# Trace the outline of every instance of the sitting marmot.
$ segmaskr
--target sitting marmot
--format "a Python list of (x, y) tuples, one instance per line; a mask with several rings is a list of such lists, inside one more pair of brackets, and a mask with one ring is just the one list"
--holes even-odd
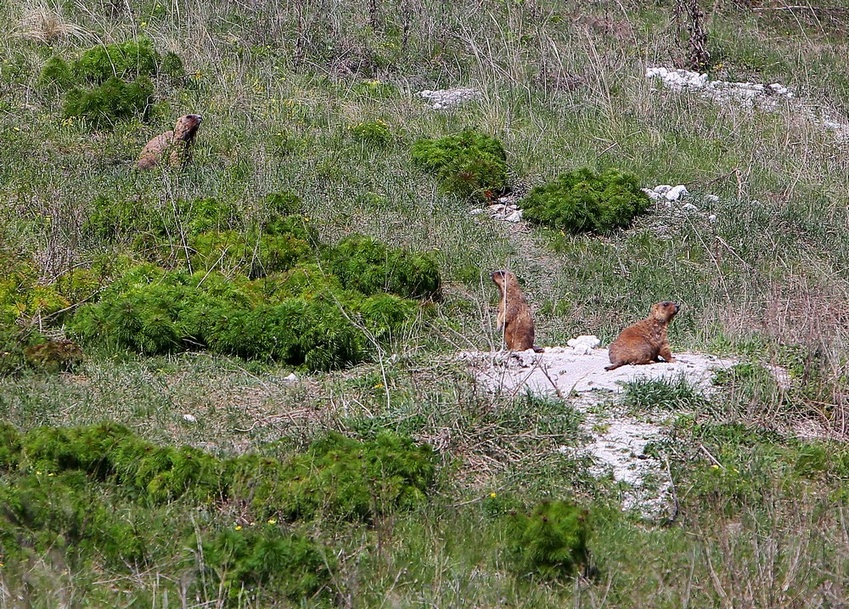
[(178, 119), (174, 130), (163, 133), (150, 140), (143, 149), (137, 162), (137, 168), (142, 169), (151, 169), (168, 153), (168, 163), (173, 166), (184, 165), (189, 161), (194, 140), (202, 119), (199, 114), (187, 114)]
[(503, 330), (504, 339), (507, 349), (513, 351), (521, 351), (532, 349), (537, 352), (542, 352), (541, 348), (534, 346), (535, 332), (533, 317), (529, 306), (518, 284), (517, 278), (512, 272), (505, 270), (498, 270), (491, 273), (491, 278), (499, 289), (501, 298), (498, 306), (497, 321), (497, 330)]
[(647, 364), (660, 361), (659, 356), (666, 362), (674, 362), (668, 342), (667, 335), (668, 325), (679, 310), (680, 305), (670, 301), (663, 301), (653, 305), (648, 317), (624, 329), (619, 336), (609, 347), (609, 357), (611, 364), (604, 369), (611, 370), (627, 364)]

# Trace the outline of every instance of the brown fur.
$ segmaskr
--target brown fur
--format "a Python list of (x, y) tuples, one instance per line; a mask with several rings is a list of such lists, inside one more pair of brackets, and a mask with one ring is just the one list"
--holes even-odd
[(503, 330), (504, 339), (507, 349), (513, 351), (523, 351), (529, 349), (539, 352), (543, 352), (541, 348), (534, 346), (535, 332), (534, 322), (530, 308), (514, 274), (506, 270), (496, 270), (490, 276), (499, 289), (501, 298), (498, 306), (497, 323), (497, 330)]
[(660, 361), (659, 356), (666, 362), (674, 362), (667, 338), (667, 328), (681, 306), (671, 301), (665, 301), (654, 304), (648, 317), (624, 329), (619, 336), (609, 347), (609, 357), (611, 364), (605, 370), (612, 370), (626, 364), (648, 364)]
[(143, 149), (137, 162), (137, 167), (142, 170), (153, 168), (168, 154), (169, 164), (173, 166), (183, 165), (189, 161), (194, 140), (202, 119), (200, 115), (194, 114), (190, 114), (179, 117), (174, 130), (163, 133), (150, 140)]

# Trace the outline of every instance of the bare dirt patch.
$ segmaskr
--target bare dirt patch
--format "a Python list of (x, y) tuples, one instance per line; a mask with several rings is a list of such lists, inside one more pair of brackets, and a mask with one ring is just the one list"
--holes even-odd
[(699, 353), (675, 352), (675, 362), (637, 366), (627, 365), (611, 371), (604, 370), (609, 363), (607, 348), (594, 348), (598, 341), (593, 337), (579, 337), (568, 342), (575, 346), (546, 348), (543, 353), (525, 352), (466, 352), (459, 356), (466, 361), (477, 383), (488, 391), (514, 396), (527, 393), (561, 399), (584, 416), (582, 429), (591, 440), (580, 448), (561, 446), (559, 452), (571, 457), (589, 454), (594, 462), (593, 473), (596, 477), (609, 476), (622, 488), (622, 509), (638, 511), (645, 519), (660, 521), (674, 518), (677, 505), (667, 463), (646, 453), (647, 446), (667, 438), (669, 413), (650, 412), (637, 415), (627, 412), (618, 399), (625, 384), (642, 379), (676, 381), (682, 378), (692, 386), (709, 394), (714, 371), (736, 365), (737, 360)]

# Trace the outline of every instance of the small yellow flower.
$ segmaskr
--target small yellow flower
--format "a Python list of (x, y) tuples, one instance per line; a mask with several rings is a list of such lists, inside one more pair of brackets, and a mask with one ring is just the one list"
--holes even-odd
[(146, 21), (142, 21), (140, 24), (140, 27), (145, 28), (147, 26), (147, 22)]
[(491, 492), (489, 496), (491, 498), (496, 498), (497, 494), (495, 492)]
[(242, 526), (240, 525), (236, 525), (235, 528), (236, 531), (242, 530)]
[(712, 464), (711, 467), (711, 469), (715, 469), (713, 470), (719, 469), (719, 465), (715, 464)]
[(373, 386), (374, 389), (381, 389), (385, 386), (381, 383), (378, 383)]
[(277, 520), (273, 518), (268, 520), (268, 524), (273, 525), (275, 525), (277, 522)]

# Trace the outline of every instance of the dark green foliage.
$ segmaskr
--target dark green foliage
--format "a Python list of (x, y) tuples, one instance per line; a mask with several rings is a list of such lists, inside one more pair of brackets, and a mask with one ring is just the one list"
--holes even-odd
[(176, 54), (172, 52), (167, 52), (162, 58), (159, 67), (159, 74), (175, 80), (185, 78), (185, 69), (181, 58)]
[(223, 466), (219, 459), (199, 449), (183, 446), (176, 450), (161, 449), (152, 453), (155, 466), (141, 472), (137, 471), (137, 481), (139, 473), (152, 477), (146, 486), (147, 494), (153, 502), (163, 502), (179, 498), (186, 498), (198, 502), (210, 502), (225, 493), (226, 483), (221, 477)]
[(588, 556), (587, 543), (590, 531), (588, 511), (565, 501), (556, 500), (540, 502), (529, 515), (517, 513), (510, 516), (509, 537), (509, 548), (514, 561), (514, 568), (519, 574), (537, 576), (547, 579), (553, 579), (574, 574), (587, 563)]
[(191, 260), (193, 268), (206, 270), (217, 269), (246, 275), (252, 278), (262, 277), (272, 273), (288, 270), (300, 262), (308, 259), (314, 250), (311, 243), (286, 232), (285, 228), (279, 220), (269, 227), (275, 234), (249, 235), (235, 231), (211, 232), (200, 234), (193, 238), (190, 243), (193, 253)]
[[(160, 55), (154, 50), (150, 40), (142, 38), (119, 43), (95, 46), (84, 52), (81, 56), (72, 66), (72, 70), (76, 78), (95, 84), (103, 83), (113, 78), (117, 78), (126, 81), (131, 81), (140, 76), (151, 76), (156, 73)], [(175, 63), (171, 58), (170, 63)]]
[(29, 334), (16, 326), (10, 325), (0, 324), (0, 377), (13, 374), (18, 372), (24, 368), (26, 364), (24, 353), (28, 340)]
[(66, 89), (72, 86), (74, 82), (74, 76), (71, 67), (61, 58), (55, 56), (48, 59), (40, 74), (38, 82), (38, 88), (45, 89), (52, 87), (62, 90)]
[(144, 119), (148, 116), (154, 89), (152, 78), (161, 73), (171, 78), (181, 78), (184, 72), (180, 58), (172, 53), (168, 53), (163, 60), (153, 47), (150, 40), (144, 38), (121, 43), (98, 45), (87, 50), (77, 59), (69, 63), (58, 57), (49, 58), (39, 77), (39, 86), (46, 89), (51, 88), (64, 92), (63, 110), (65, 117), (83, 118), (95, 129), (109, 128), (119, 121), (136, 116)]
[[(291, 215), (272, 219), (254, 243), (235, 231), (204, 233), (192, 238), (194, 275), (141, 264), (102, 292), (100, 301), (80, 307), (68, 326), (81, 340), (101, 343), (146, 354), (159, 354), (192, 348), (202, 348), (252, 359), (281, 361), (312, 370), (328, 370), (348, 367), (368, 359), (374, 347), (373, 339), (385, 340), (397, 335), (416, 319), (421, 307), (409, 297), (432, 297), (439, 292), (440, 278), (435, 262), (428, 256), (390, 249), (375, 240), (360, 237), (349, 239), (327, 253), (330, 275), (317, 266), (306, 263), (321, 251), (317, 233), (301, 216)], [(251, 282), (248, 276), (262, 277)]]
[(119, 347), (127, 347), (144, 354), (166, 353), (182, 348), (180, 328), (177, 324), (178, 318), (183, 309), (190, 305), (195, 292), (188, 284), (189, 278), (182, 274), (173, 273), (165, 276), (163, 283), (128, 287), (126, 291), (104, 299), (100, 303), (81, 308), (71, 322), (72, 329), (84, 340), (98, 339)]
[(399, 509), (408, 509), (422, 502), (436, 475), (436, 455), (428, 445), (416, 446), (410, 438), (386, 432), (378, 435), (375, 440), (362, 442), (333, 433), (313, 443), (307, 451), (284, 460), (248, 455), (225, 461), (193, 447), (161, 447), (141, 439), (124, 426), (107, 422), (90, 426), (74, 428), (38, 427), (21, 437), (8, 423), (0, 427), (0, 468), (9, 469), (20, 465), (24, 470), (53, 477), (68, 472), (77, 471), (94, 480), (117, 482), (134, 498), (154, 504), (182, 500), (197, 504), (208, 504), (218, 499), (230, 498), (247, 501), (258, 520), (281, 515), (291, 520), (316, 518), (322, 515), (332, 515), (346, 519), (365, 520)]
[(241, 457), (228, 464), (233, 482), (231, 494), (252, 497), (251, 508), (257, 520), (279, 516), (292, 520), (328, 517), (368, 521), (377, 516), (401, 509), (409, 509), (421, 503), (436, 474), (436, 455), (428, 445), (417, 446), (407, 437), (383, 431), (374, 441), (361, 442), (333, 433), (313, 443), (305, 453), (293, 456), (285, 462), (254, 456)]
[(272, 193), (266, 196), (266, 210), (273, 216), (284, 216), (301, 213), (302, 209), (302, 201), (296, 194), (288, 191), (278, 193)]
[(629, 226), (635, 216), (646, 211), (650, 204), (650, 198), (640, 189), (636, 176), (611, 168), (599, 174), (587, 168), (583, 168), (562, 175), (553, 182), (535, 188), (522, 200), (523, 217), (533, 222), (546, 225), (553, 229), (575, 234), (585, 232), (608, 233), (617, 228)]
[(20, 458), (21, 448), (21, 436), (17, 429), (7, 422), (0, 422), (0, 469), (11, 469), (17, 466)]
[(145, 216), (144, 206), (137, 201), (123, 200), (114, 200), (100, 194), (91, 204), (92, 208), (82, 227), (82, 233), (100, 242), (109, 242), (118, 241), (122, 238), (149, 228), (142, 223)]
[(335, 565), (332, 556), (326, 557), (320, 546), (303, 535), (285, 533), (275, 526), (264, 525), (257, 527), (232, 527), (219, 532), (215, 538), (202, 544), (203, 562), (210, 576), (217, 579), (234, 602), (246, 591), (265, 585), (277, 595), (282, 595), (294, 602), (306, 598), (314, 596), (327, 588), (331, 580), (331, 568)]
[(287, 502), (283, 513), (290, 518), (313, 518), (323, 513), (333, 513), (348, 519), (369, 519), (373, 516), (415, 506), (425, 498), (425, 491), (432, 484), (435, 474), (435, 454), (429, 446), (416, 446), (410, 439), (383, 432), (373, 442), (361, 443), (337, 434), (332, 434), (312, 445), (306, 454), (294, 458), (288, 464), (292, 476), (282, 499)]
[(230, 230), (238, 226), (238, 211), (233, 203), (223, 202), (213, 198), (201, 198), (187, 203), (183, 203), (179, 206), (187, 218), (187, 227), (190, 233), (194, 235), (211, 231), (225, 231)]
[(337, 276), (345, 287), (369, 295), (381, 292), (388, 292), (410, 298), (437, 298), (440, 292), (441, 280), (437, 264), (429, 254), (410, 253), (399, 249), (392, 249), (369, 237), (355, 235), (343, 239), (327, 256), (331, 271)]
[[(94, 570), (102, 577), (121, 576), (157, 565), (169, 564), (170, 574), (202, 587), (207, 579), (237, 606), (248, 597), (271, 603), (282, 596), (294, 602), (332, 592), (330, 573), (335, 569), (334, 552), (299, 532), (309, 520), (329, 518), (368, 522), (381, 515), (420, 506), (436, 477), (437, 456), (429, 446), (417, 446), (407, 437), (384, 432), (371, 441), (359, 441), (332, 434), (314, 442), (305, 452), (283, 453), (279, 459), (250, 454), (224, 459), (193, 447), (159, 446), (143, 439), (121, 425), (105, 421), (96, 425), (68, 428), (38, 427), (22, 435), (8, 423), (0, 423), (0, 561), (5, 571), (26, 567), (34, 556), (59, 563), (70, 576)], [(276, 524), (282, 518), (290, 519), (285, 528)], [(233, 524), (234, 505), (241, 524)]]
[(137, 115), (146, 118), (154, 88), (152, 81), (146, 77), (141, 77), (130, 83), (125, 82), (115, 77), (112, 77), (100, 85), (91, 89), (72, 88), (66, 95), (63, 110), (65, 117), (85, 118), (95, 128), (111, 127), (116, 122)]
[(479, 201), (488, 201), (505, 189), (507, 182), (506, 154), (500, 141), (492, 137), (467, 128), (460, 133), (436, 139), (420, 139), (412, 145), (412, 156), (414, 163), (423, 169), (436, 175), (445, 191), (466, 198), (472, 198)]

